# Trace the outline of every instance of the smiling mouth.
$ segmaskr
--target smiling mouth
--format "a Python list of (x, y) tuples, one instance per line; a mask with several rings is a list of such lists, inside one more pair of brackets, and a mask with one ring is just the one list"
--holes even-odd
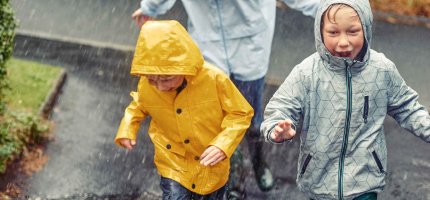
[(346, 52), (336, 52), (336, 56), (339, 57), (351, 57), (352, 56), (352, 52), (350, 51)]

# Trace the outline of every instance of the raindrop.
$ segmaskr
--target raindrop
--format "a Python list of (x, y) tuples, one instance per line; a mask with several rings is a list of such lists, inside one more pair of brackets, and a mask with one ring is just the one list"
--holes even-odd
[(132, 175), (132, 174), (131, 170), (128, 175), (127, 180), (130, 180)]

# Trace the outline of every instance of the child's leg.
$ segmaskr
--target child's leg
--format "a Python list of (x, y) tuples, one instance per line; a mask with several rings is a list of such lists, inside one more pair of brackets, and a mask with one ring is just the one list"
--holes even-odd
[(192, 199), (195, 200), (222, 200), (226, 189), (226, 186), (223, 186), (223, 187), (215, 191), (214, 192), (207, 195), (202, 195), (194, 194)]
[(161, 177), (160, 184), (161, 189), (163, 193), (162, 195), (162, 199), (165, 200), (187, 200), (192, 199), (192, 195), (193, 193), (187, 189), (177, 182), (173, 180), (167, 178)]

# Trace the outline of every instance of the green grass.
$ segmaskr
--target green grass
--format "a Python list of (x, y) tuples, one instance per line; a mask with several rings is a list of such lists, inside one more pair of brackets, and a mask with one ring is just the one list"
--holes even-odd
[(20, 153), (31, 144), (37, 144), (49, 138), (49, 123), (38, 116), (38, 112), (41, 106), (47, 97), (56, 79), (60, 76), (61, 68), (34, 62), (12, 58), (6, 64), (8, 74), (7, 78), (9, 82), (10, 90), (6, 90), (6, 97), (7, 107), (5, 115), (0, 117), (0, 174), (4, 173), (7, 168), (7, 164), (11, 161), (19, 157)]
[(61, 68), (49, 65), (28, 61), (12, 58), (6, 63), (9, 83), (11, 90), (6, 92), (6, 100), (8, 109), (13, 109), (26, 110), (36, 114), (39, 110), (54, 83), (54, 82), (61, 72)]

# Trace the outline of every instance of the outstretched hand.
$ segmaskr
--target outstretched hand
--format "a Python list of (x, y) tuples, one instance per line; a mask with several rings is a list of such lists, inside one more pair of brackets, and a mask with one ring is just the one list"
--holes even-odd
[(296, 131), (291, 127), (292, 123), (293, 122), (289, 119), (286, 119), (288, 120), (279, 121), (277, 125), (275, 126), (273, 131), (272, 131), (270, 136), (273, 141), (278, 142), (282, 142), (286, 140), (288, 140), (294, 137), (296, 133)]
[(135, 140), (131, 140), (126, 138), (120, 138), (118, 142), (124, 147), (129, 150), (132, 150), (135, 145), (136, 145), (136, 141)]
[(137, 9), (132, 15), (132, 19), (136, 22), (136, 26), (140, 28), (146, 21), (151, 20), (153, 19), (151, 17), (144, 14), (141, 9)]
[(212, 166), (218, 163), (223, 160), (227, 157), (225, 153), (222, 150), (215, 146), (209, 146), (203, 153), (201, 156), (201, 159), (200, 164), (205, 165), (203, 166), (208, 166), (208, 165)]

